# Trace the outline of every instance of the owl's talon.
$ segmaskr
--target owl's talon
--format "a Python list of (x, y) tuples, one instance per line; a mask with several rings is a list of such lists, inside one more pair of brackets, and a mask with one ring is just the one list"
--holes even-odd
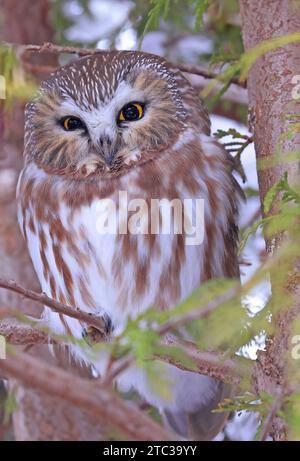
[(106, 335), (110, 335), (111, 334), (113, 330), (113, 326), (111, 318), (107, 313), (104, 313), (102, 317), (103, 321), (104, 319), (105, 327), (105, 331)]
[(109, 336), (113, 330), (113, 327), (111, 319), (109, 315), (105, 313), (101, 316), (104, 322), (104, 333), (95, 327), (93, 326), (88, 326), (83, 329), (82, 334), (83, 339), (91, 346), (98, 343), (102, 342), (105, 340), (106, 336)]

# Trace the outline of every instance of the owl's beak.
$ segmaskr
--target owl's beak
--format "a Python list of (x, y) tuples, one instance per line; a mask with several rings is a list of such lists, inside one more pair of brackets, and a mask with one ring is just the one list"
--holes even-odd
[(114, 142), (111, 138), (107, 136), (102, 136), (99, 140), (97, 148), (98, 155), (102, 158), (108, 167), (110, 167), (113, 165), (116, 155), (116, 147)]
[(115, 157), (115, 154), (112, 154), (108, 156), (102, 156), (107, 166), (111, 167), (113, 165)]

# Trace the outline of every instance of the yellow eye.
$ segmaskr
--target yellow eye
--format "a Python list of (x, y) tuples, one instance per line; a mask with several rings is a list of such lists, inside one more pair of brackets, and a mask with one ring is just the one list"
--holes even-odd
[(119, 114), (118, 119), (119, 122), (128, 121), (134, 121), (138, 120), (142, 118), (144, 114), (144, 107), (142, 104), (138, 103), (127, 103), (121, 110)]
[(83, 123), (80, 119), (76, 117), (68, 116), (69, 117), (64, 117), (61, 121), (62, 127), (63, 125), (64, 130), (68, 131), (72, 131), (77, 129), (84, 128), (84, 124)]

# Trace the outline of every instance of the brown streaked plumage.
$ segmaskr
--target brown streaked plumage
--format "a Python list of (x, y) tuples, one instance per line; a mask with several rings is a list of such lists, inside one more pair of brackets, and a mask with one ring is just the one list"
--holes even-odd
[[(123, 329), (128, 317), (134, 317), (151, 306), (157, 309), (171, 309), (207, 280), (220, 277), (238, 277), (237, 248), (237, 207), (240, 191), (232, 175), (232, 160), (210, 136), (210, 125), (207, 113), (197, 95), (184, 77), (162, 58), (144, 53), (111, 51), (78, 60), (60, 69), (42, 84), (40, 94), (26, 109), (25, 144), (25, 166), (19, 181), (18, 193), (20, 225), (44, 292), (63, 302), (87, 311), (110, 317), (116, 335)], [(119, 376), (118, 384), (122, 390), (133, 386), (151, 403), (159, 408), (167, 423), (184, 438), (210, 439), (219, 431), (225, 420), (224, 415), (211, 413), (220, 400), (230, 392), (227, 386), (212, 379), (166, 365), (165, 371), (170, 381), (173, 400), (167, 400), (151, 387), (144, 370), (132, 366)], [(200, 244), (188, 245), (188, 233), (163, 233), (161, 225), (168, 219), (166, 208), (160, 207), (155, 216), (148, 213), (155, 198), (179, 204), (189, 199), (193, 205), (187, 217), (183, 208), (171, 215), (171, 223), (179, 226), (181, 221), (193, 223), (197, 198), (204, 200), (204, 241)], [(45, 309), (45, 319), (55, 331), (81, 337), (86, 335), (85, 326), (76, 320), (59, 316)], [(103, 235), (99, 230), (99, 219), (111, 220), (114, 209), (125, 227), (132, 226), (135, 232), (109, 232)], [(74, 345), (74, 352), (84, 360), (91, 361), (101, 374), (106, 359), (100, 353), (94, 357)], [(124, 204), (119, 198), (124, 192), (131, 207), (124, 219)], [(126, 121), (119, 117), (129, 107)], [(72, 119), (71, 129), (63, 122)], [(153, 229), (159, 229), (159, 233), (151, 233)]]

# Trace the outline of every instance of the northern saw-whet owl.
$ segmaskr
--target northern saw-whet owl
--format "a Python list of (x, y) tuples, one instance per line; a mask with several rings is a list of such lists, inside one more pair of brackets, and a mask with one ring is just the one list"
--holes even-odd
[[(239, 277), (237, 254), (237, 209), (240, 192), (232, 173), (232, 159), (210, 134), (210, 121), (198, 95), (183, 75), (161, 57), (140, 52), (108, 51), (79, 59), (59, 69), (42, 83), (39, 95), (26, 109), (25, 134), (25, 166), (20, 176), (18, 188), (19, 222), (43, 291), (49, 296), (61, 302), (110, 319), (113, 335), (122, 330), (128, 317), (133, 317), (153, 306), (158, 310), (171, 309), (211, 278)], [(144, 370), (132, 365), (117, 377), (117, 384), (122, 391), (133, 387), (151, 404), (159, 409), (166, 423), (182, 438), (210, 440), (221, 430), (225, 419), (223, 414), (211, 412), (230, 391), (229, 386), (206, 376), (181, 370), (166, 363), (164, 369), (170, 383), (172, 398), (165, 398), (151, 385)], [(126, 191), (128, 202), (143, 199), (147, 204), (152, 199), (204, 199), (204, 236), (201, 244), (187, 245), (185, 233), (150, 233), (151, 221), (146, 232), (101, 233), (97, 227), (100, 203), (109, 197), (115, 204), (118, 213), (118, 191)], [(82, 338), (86, 327), (80, 321), (62, 316), (45, 307), (44, 319), (55, 332)], [(104, 361), (100, 356), (92, 362), (101, 375)], [(92, 360), (78, 347), (74, 346), (75, 353), (87, 361)], [(160, 211), (160, 219), (164, 219), (164, 207)]]

